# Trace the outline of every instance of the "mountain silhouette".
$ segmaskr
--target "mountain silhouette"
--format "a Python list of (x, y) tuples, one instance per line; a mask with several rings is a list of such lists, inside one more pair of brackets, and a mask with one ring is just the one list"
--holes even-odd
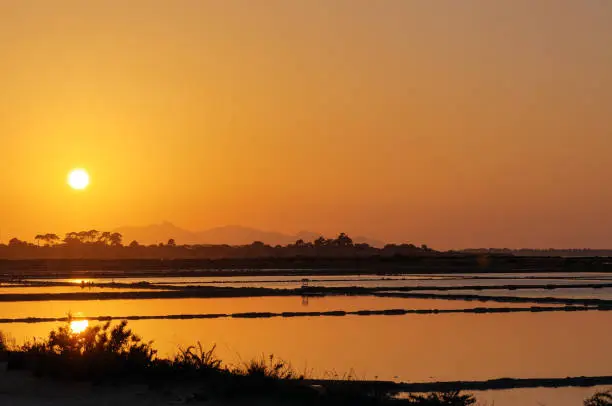
[[(122, 234), (126, 243), (135, 240), (144, 245), (166, 243), (171, 237), (179, 244), (214, 244), (245, 245), (257, 241), (272, 245), (284, 245), (293, 243), (297, 240), (312, 241), (323, 234), (307, 231), (301, 231), (293, 235), (234, 225), (223, 226), (195, 232), (183, 229), (169, 222), (144, 226), (130, 226), (120, 227), (114, 230)], [(367, 243), (376, 247), (381, 247), (385, 244), (380, 241), (361, 236), (357, 236), (352, 239), (357, 243)]]

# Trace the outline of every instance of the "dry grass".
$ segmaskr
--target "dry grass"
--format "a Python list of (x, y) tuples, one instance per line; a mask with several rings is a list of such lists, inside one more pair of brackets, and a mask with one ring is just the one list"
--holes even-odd
[(244, 363), (236, 368), (234, 368), (232, 372), (246, 376), (259, 378), (279, 380), (304, 379), (304, 376), (300, 374), (292, 367), (290, 363), (278, 358), (272, 354), (268, 356), (263, 355), (259, 358), (253, 359)]
[(1, 331), (0, 332), (0, 352), (10, 351), (16, 348), (17, 347), (16, 342), (16, 340), (10, 335)]
[[(271, 355), (265, 356), (243, 363), (237, 367), (223, 368), (221, 361), (215, 354), (216, 346), (206, 350), (201, 343), (180, 350), (173, 359), (159, 359), (150, 343), (144, 342), (128, 328), (125, 321), (113, 327), (109, 323), (91, 327), (80, 333), (71, 332), (69, 324), (52, 331), (46, 340), (32, 342), (8, 351), (9, 367), (31, 370), (36, 374), (71, 380), (109, 381), (118, 384), (136, 380), (157, 388), (186, 381), (197, 382), (203, 392), (195, 393), (203, 399), (211, 397), (218, 399), (258, 399), (276, 404), (287, 404), (343, 406), (397, 405), (444, 406), (471, 406), (474, 402), (472, 396), (453, 392), (401, 399), (392, 398), (388, 386), (357, 381), (353, 373), (341, 375), (336, 373), (329, 374), (337, 380), (314, 385), (295, 370), (290, 363)], [(8, 341), (5, 335), (0, 335), (0, 342), (5, 349)], [(586, 406), (610, 406), (607, 404), (593, 403)]]
[(186, 370), (200, 371), (207, 370), (219, 370), (223, 362), (215, 356), (216, 344), (209, 350), (207, 352), (199, 341), (195, 346), (191, 346), (184, 349), (179, 347), (179, 352), (175, 357), (171, 365), (176, 368)]
[(427, 406), (465, 406), (474, 405), (476, 401), (475, 397), (470, 394), (463, 394), (459, 391), (451, 391), (449, 392), (444, 392), (424, 394), (414, 395), (409, 395), (408, 400), (412, 405)]

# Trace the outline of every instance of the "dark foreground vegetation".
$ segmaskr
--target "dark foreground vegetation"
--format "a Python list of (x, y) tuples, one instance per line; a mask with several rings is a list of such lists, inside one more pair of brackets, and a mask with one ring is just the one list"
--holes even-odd
[[(612, 377), (549, 379), (502, 379), (479, 382), (450, 382), (403, 384), (378, 381), (358, 381), (349, 376), (332, 380), (314, 380), (298, 372), (288, 363), (273, 356), (259, 358), (237, 365), (225, 365), (215, 356), (215, 347), (205, 350), (200, 344), (187, 348), (183, 348), (171, 359), (159, 358), (151, 342), (145, 342), (127, 327), (127, 320), (111, 327), (110, 323), (90, 327), (79, 333), (72, 332), (69, 323), (51, 332), (47, 339), (28, 343), (18, 346), (0, 333), (0, 362), (6, 362), (9, 370), (28, 370), (36, 376), (69, 381), (89, 381), (99, 385), (118, 385), (142, 382), (155, 390), (186, 382), (197, 383), (189, 401), (197, 403), (214, 399), (221, 402), (260, 399), (268, 400), (273, 404), (309, 405), (390, 405), (457, 406), (473, 405), (477, 402), (474, 396), (460, 392), (465, 388), (474, 390), (528, 387), (592, 386), (611, 383)], [(584, 402), (585, 406), (612, 406), (612, 392), (600, 392)]]
[(0, 333), (0, 357), (7, 362), (8, 370), (28, 370), (37, 376), (63, 380), (92, 381), (101, 385), (113, 385), (129, 383), (146, 383), (154, 389), (188, 381), (199, 383), (198, 390), (193, 394), (192, 401), (213, 399), (224, 400), (249, 399), (257, 397), (299, 405), (438, 405), (459, 406), (475, 404), (473, 396), (454, 391), (421, 395), (410, 395), (404, 399), (393, 397), (396, 384), (389, 382), (361, 382), (350, 378), (322, 381), (312, 380), (292, 368), (290, 364), (273, 356), (264, 357), (233, 366), (226, 366), (215, 356), (214, 349), (206, 350), (200, 345), (181, 349), (173, 359), (159, 358), (151, 342), (145, 342), (127, 327), (128, 322), (124, 321), (113, 327), (109, 323), (88, 328), (80, 333), (71, 332), (70, 323), (51, 332), (46, 340), (29, 342), (21, 346), (11, 345)]

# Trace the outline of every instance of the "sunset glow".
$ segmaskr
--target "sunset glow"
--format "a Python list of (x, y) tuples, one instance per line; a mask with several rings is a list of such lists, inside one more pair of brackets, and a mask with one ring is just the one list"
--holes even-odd
[[(2, 239), (29, 238), (48, 229), (61, 234), (78, 229), (109, 229), (169, 222), (194, 232), (231, 224), (291, 234), (304, 230), (331, 236), (341, 231), (387, 242), (426, 243), (435, 248), (612, 246), (612, 189), (606, 187), (611, 170), (612, 126), (608, 116), (612, 105), (612, 2), (600, 1), (447, 1), (272, 1), (264, 6), (252, 1), (0, 1), (0, 47), (3, 51), (0, 67), (0, 159), (7, 170), (0, 174)], [(69, 167), (84, 165), (91, 176), (89, 188), (82, 179), (72, 187), (86, 187), (76, 200), (64, 180)]]
[(253, 404), (421, 406), (612, 405), (612, 255), (612, 0), (262, 0), (0, 0), (0, 281), (0, 404), (62, 406), (86, 403), (91, 406), (185, 403), (248, 406)]

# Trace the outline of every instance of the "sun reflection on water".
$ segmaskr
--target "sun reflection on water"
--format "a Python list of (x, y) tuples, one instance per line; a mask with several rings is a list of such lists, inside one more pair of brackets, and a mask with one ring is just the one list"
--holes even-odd
[(72, 332), (77, 334), (82, 332), (86, 330), (89, 325), (89, 321), (85, 319), (86, 320), (74, 320), (70, 322), (70, 328)]
[(88, 279), (81, 278), (79, 279), (70, 279), (68, 283), (80, 285), (86, 284), (90, 284), (92, 281)]

